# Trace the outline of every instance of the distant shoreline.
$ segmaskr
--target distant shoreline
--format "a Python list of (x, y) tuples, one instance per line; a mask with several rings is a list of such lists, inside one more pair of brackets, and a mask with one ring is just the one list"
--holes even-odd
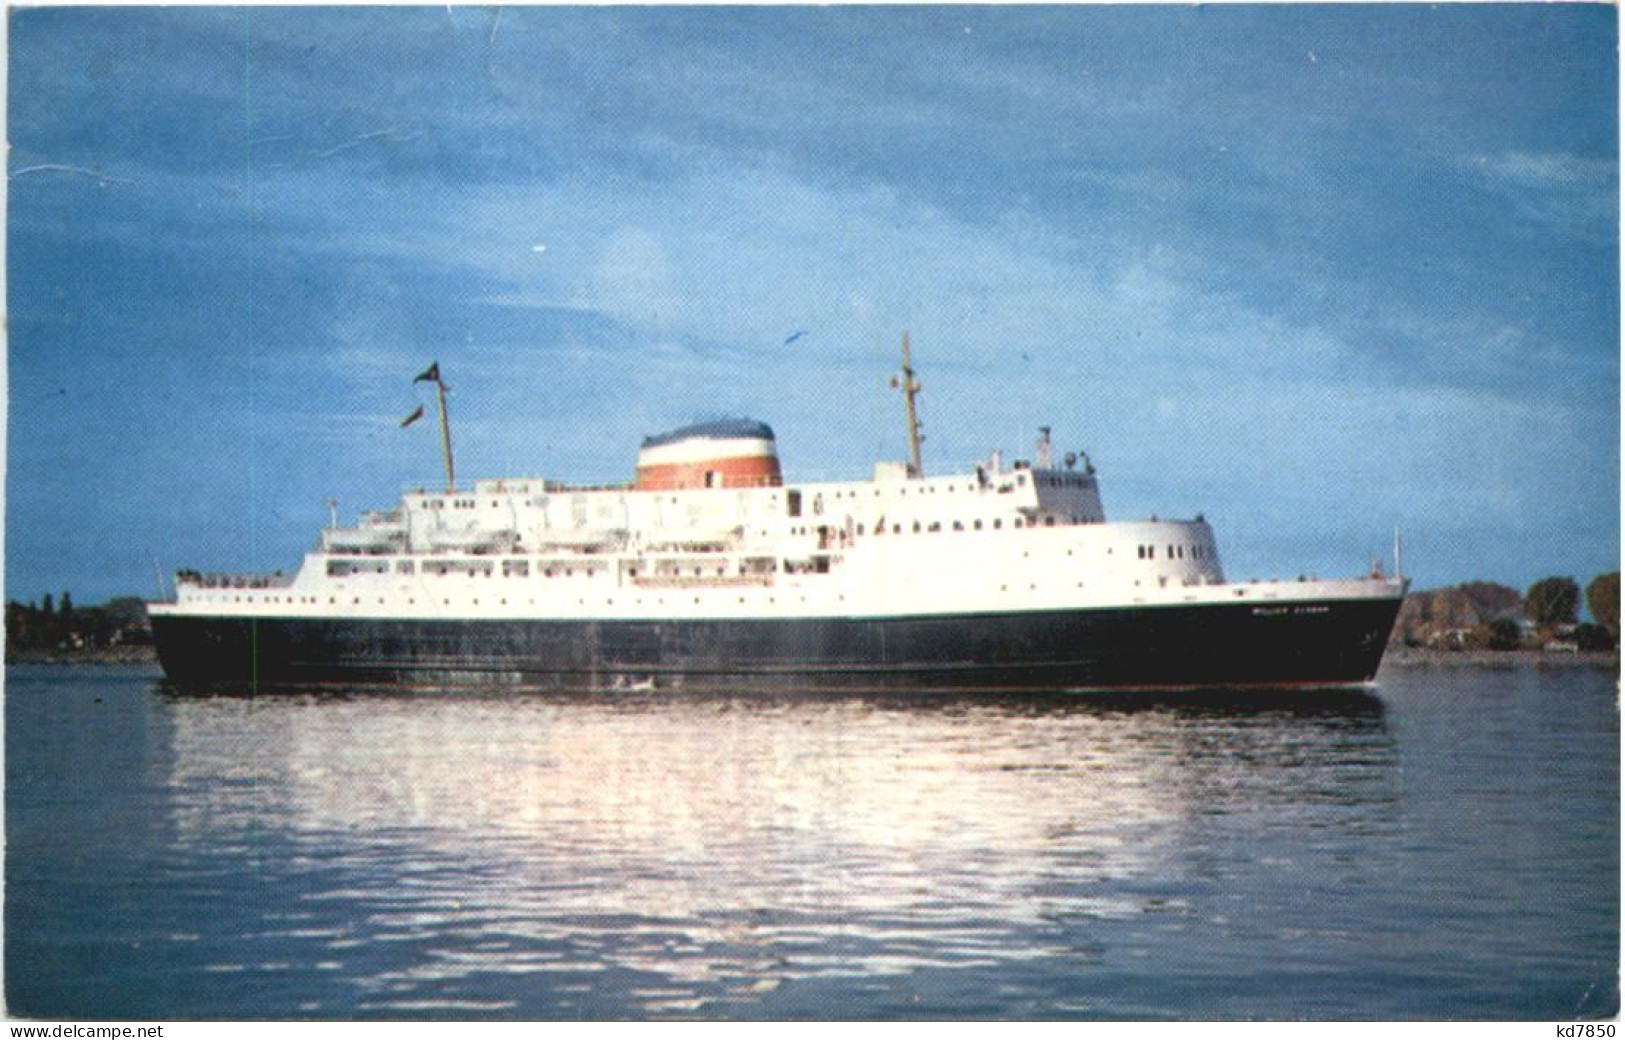
[(1402, 646), (1392, 648), (1384, 655), (1383, 667), (1478, 666), (1537, 665), (1545, 667), (1575, 667), (1608, 668), (1618, 672), (1620, 665), (1620, 653), (1616, 650), (1602, 651), (1555, 652), (1536, 649), (1495, 650), (1450, 650)]
[(6, 665), (21, 664), (100, 665), (143, 663), (155, 663), (157, 659), (155, 647), (148, 645), (126, 645), (93, 649), (55, 650), (34, 649), (30, 650), (13, 650), (8, 647), (5, 657)]

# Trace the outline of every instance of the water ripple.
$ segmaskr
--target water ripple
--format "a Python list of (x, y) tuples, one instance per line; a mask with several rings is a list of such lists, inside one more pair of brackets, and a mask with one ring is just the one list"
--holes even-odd
[[(1462, 689), (1427, 681), (1319, 704), (843, 699), (392, 697), (183, 698), (141, 691), (121, 702), (129, 745), (147, 749), (137, 770), (101, 768), (66, 737), (8, 749), (9, 776), (61, 776), (8, 804), (8, 935), (16, 904), (63, 929), (8, 945), (8, 959), (55, 940), (112, 949), (131, 935), (145, 938), (141, 960), (100, 955), (124, 974), (94, 992), (143, 994), (150, 979), (207, 978), (161, 1016), (464, 1017), (1259, 1017), (1426, 1017), (1463, 978), (1545, 978), (1505, 998), (1531, 1010), (1572, 976), (1605, 1007), (1618, 990), (1591, 967), (1617, 956), (1617, 748), (1607, 685), (1567, 691), (1568, 715), (1530, 701), (1516, 676), (1478, 676)], [(77, 688), (30, 701), (26, 685), (8, 703), (8, 734), (47, 725)], [(1592, 756), (1551, 769), (1509, 736), (1533, 728)], [(1496, 722), (1475, 730), (1456, 716), (1467, 708)], [(139, 1002), (97, 1008), (139, 1018)], [(74, 906), (95, 910), (67, 927)]]

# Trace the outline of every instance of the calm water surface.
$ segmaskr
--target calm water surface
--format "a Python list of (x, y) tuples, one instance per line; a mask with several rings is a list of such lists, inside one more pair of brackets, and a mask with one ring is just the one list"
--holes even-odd
[(83, 1018), (618, 1018), (673, 1017), (1544, 1018), (1610, 1015), (1618, 1009), (1619, 757), (1617, 678), (1611, 671), (1391, 668), (1376, 696), (1327, 695), (1298, 708), (1265, 701), (1194, 704), (1053, 699), (669, 699), (657, 693), (569, 698), (520, 695), (188, 697), (168, 693), (146, 669), (13, 668), (6, 675), (5, 993), (12, 1015)]

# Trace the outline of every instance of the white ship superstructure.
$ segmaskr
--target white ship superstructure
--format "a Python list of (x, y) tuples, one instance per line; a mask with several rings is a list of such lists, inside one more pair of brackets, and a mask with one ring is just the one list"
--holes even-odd
[[(785, 482), (770, 427), (748, 419), (703, 423), (645, 440), (631, 484), (573, 488), (542, 477), (477, 481), (470, 490), (410, 491), (392, 511), (364, 513), (353, 526), (330, 526), (291, 577), (180, 574), (174, 602), (151, 606), (156, 627), (178, 633), (185, 619), (230, 619), (203, 646), (229, 646), (246, 621), (258, 655), (266, 633), (322, 651), (309, 659), (344, 674), (343, 653), (323, 643), (340, 624), (344, 646), (361, 646), (365, 672), (413, 670), (427, 639), (437, 669), (451, 668), (457, 645), (502, 674), (552, 673), (549, 661), (569, 637), (592, 639), (592, 653), (570, 652), (569, 674), (723, 674), (833, 669), (842, 674), (930, 671), (943, 663), (1009, 676), (1030, 643), (1037, 674), (1127, 681), (1090, 640), (1134, 617), (1209, 640), (1242, 615), (1253, 625), (1290, 617), (1293, 631), (1315, 632), (1315, 620), (1360, 604), (1359, 680), (1369, 679), (1388, 633), (1372, 648), (1372, 617), (1390, 624), (1405, 583), (1376, 573), (1353, 579), (1228, 582), (1206, 519), (1107, 521), (1094, 465), (1071, 454), (1055, 466), (1045, 429), (1033, 463), (1004, 464), (999, 454), (953, 475), (921, 475), (911, 397), (919, 387), (904, 365), (914, 462), (877, 464), (865, 481)], [(995, 630), (1013, 643), (959, 660), (956, 649)], [(1230, 659), (1253, 648), (1204, 646), (1203, 653)], [(1305, 673), (1303, 682), (1340, 678), (1350, 662), (1340, 660), (1338, 674)], [(763, 642), (787, 649), (750, 662)], [(474, 626), (465, 646), (448, 626)], [(1162, 646), (1147, 652), (1180, 655), (1190, 647)], [(1070, 640), (1059, 631), (1068, 625), (1085, 627)], [(638, 647), (617, 657), (618, 639)], [(942, 622), (971, 626), (956, 636)]]

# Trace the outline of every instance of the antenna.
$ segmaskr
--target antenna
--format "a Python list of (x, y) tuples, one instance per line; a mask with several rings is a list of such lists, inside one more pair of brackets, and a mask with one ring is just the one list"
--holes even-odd
[(891, 387), (903, 389), (910, 450), (910, 476), (923, 477), (920, 446), (924, 438), (919, 429), (916, 407), (916, 395), (921, 389), (921, 385), (915, 380), (912, 365), (908, 331), (902, 333), (902, 361), (901, 378), (892, 376)]
[(1403, 579), (1402, 558), (1402, 547), (1401, 536), (1397, 526), (1394, 531), (1394, 541), (1393, 545), (1394, 559), (1394, 575), (1396, 579)]

